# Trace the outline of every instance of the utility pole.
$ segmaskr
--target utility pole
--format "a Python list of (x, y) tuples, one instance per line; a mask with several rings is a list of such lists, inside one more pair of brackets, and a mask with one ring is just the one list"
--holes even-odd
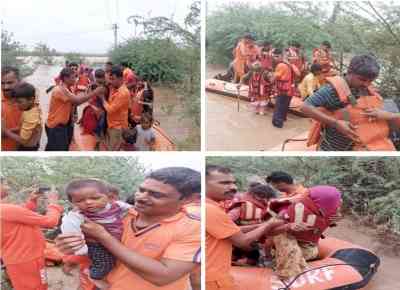
[(112, 29), (114, 30), (114, 47), (117, 48), (118, 44), (118, 30), (119, 28), (117, 23), (116, 23), (112, 25)]

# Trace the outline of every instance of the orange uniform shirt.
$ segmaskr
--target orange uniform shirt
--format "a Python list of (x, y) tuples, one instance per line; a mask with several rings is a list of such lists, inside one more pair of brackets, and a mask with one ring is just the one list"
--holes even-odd
[(276, 67), (274, 73), (275, 78), (280, 81), (287, 81), (291, 79), (291, 71), (288, 65), (284, 63), (279, 63)]
[[(1, 114), (2, 126), (5, 126), (6, 129), (19, 128), (20, 126), (21, 117), (23, 112), (18, 108), (17, 104), (13, 102), (3, 95), (3, 92), (1, 92), (1, 98), (2, 102), (1, 106)], [(5, 137), (1, 136), (1, 151), (13, 151), (17, 150), (17, 142), (10, 138)]]
[[(182, 212), (159, 223), (152, 225), (138, 231), (135, 226), (138, 214), (135, 210), (131, 209), (128, 213), (124, 220), (124, 230), (121, 242), (127, 247), (144, 256), (159, 260), (163, 258), (188, 262), (196, 261), (197, 257), (200, 252), (200, 221), (192, 218), (188, 215)], [(188, 289), (189, 278), (188, 274), (174, 282), (165, 286), (159, 287), (147, 281), (118, 261), (116, 266), (108, 276), (107, 280), (111, 285), (110, 290), (129, 290), (133, 289), (148, 290), (184, 290)]]
[(73, 105), (68, 96), (64, 94), (61, 90), (59, 86), (56, 86), (53, 90), (51, 96), (50, 104), (49, 109), (47, 121), (47, 127), (53, 128), (59, 125), (67, 125), (70, 119), (73, 109)]
[(1, 255), (5, 266), (28, 262), (44, 256), (45, 240), (40, 228), (50, 228), (57, 225), (63, 209), (61, 206), (52, 204), (48, 206), (48, 210), (46, 215), (40, 215), (20, 205), (8, 204), (0, 204), (0, 210), (1, 214), (0, 218), (1, 222)]
[(232, 254), (232, 243), (228, 238), (241, 231), (240, 228), (235, 224), (220, 206), (218, 203), (209, 199), (206, 199), (206, 282), (216, 281), (220, 280), (225, 281), (231, 277), (230, 274)]
[(107, 111), (107, 120), (109, 128), (119, 129), (123, 129), (128, 128), (128, 111), (129, 105), (130, 93), (126, 86), (122, 85), (118, 90), (114, 90), (111, 94), (109, 100), (104, 103), (105, 110)]

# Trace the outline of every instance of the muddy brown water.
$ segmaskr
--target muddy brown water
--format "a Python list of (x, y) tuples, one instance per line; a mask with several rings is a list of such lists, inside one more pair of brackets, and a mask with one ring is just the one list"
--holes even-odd
[[(154, 116), (156, 120), (160, 122), (161, 128), (177, 143), (182, 142), (189, 137), (192, 129), (191, 122), (187, 119), (179, 118), (183, 111), (182, 103), (175, 90), (173, 89), (161, 86), (156, 86), (154, 89), (155, 98), (154, 105)], [(39, 98), (43, 122), (45, 122), (47, 118), (50, 99), (50, 94), (46, 94), (46, 89), (50, 86), (54, 84), (54, 79), (63, 67), (59, 65), (39, 65), (33, 74), (24, 79), (26, 81), (31, 83), (36, 87)], [(47, 142), (47, 136), (43, 131), (41, 142), (40, 150), (43, 150)], [(78, 112), (81, 114), (82, 110), (85, 106), (83, 103), (79, 108)], [(193, 146), (197, 148), (185, 148), (188, 150), (198, 150), (198, 146)]]
[[(271, 124), (272, 119), (273, 109), (270, 107), (264, 116), (256, 115), (250, 106), (248, 102), (240, 101), (239, 112), (237, 108), (237, 99), (213, 93), (206, 92), (206, 138), (207, 150), (216, 151), (258, 151), (271, 150), (274, 148), (280, 148), (280, 145), (287, 139), (295, 137), (305, 132), (309, 127), (309, 120), (292, 114), (288, 114), (288, 119), (285, 123), (282, 129), (276, 128)], [(224, 68), (220, 66), (207, 65), (206, 78), (211, 78), (218, 73), (225, 72)]]
[(377, 273), (376, 273), (371, 281), (365, 289), (372, 290), (396, 290), (400, 289), (400, 258), (399, 245), (395, 246), (393, 242), (384, 240), (378, 236), (376, 230), (365, 226), (355, 219), (353, 218), (347, 217), (339, 222), (337, 227), (331, 228), (328, 231), (326, 235), (347, 241), (371, 250), (376, 253), (379, 258), (381, 263)]

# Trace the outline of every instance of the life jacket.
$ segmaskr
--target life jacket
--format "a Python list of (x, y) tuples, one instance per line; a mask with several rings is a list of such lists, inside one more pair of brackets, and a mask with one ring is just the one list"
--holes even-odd
[(240, 207), (240, 212), (239, 223), (242, 225), (257, 224), (262, 222), (266, 212), (267, 205), (248, 196), (248, 194), (246, 194), (238, 200), (233, 201), (230, 205), (228, 210), (231, 210), (235, 208)]
[[(368, 87), (369, 96), (361, 96), (357, 99), (353, 96), (347, 83), (344, 78), (337, 76), (327, 78), (327, 80), (335, 89), (344, 108), (331, 112), (325, 109), (321, 109), (323, 112), (332, 116), (338, 120), (345, 120), (356, 126), (355, 130), (361, 142), (354, 144), (352, 150), (355, 151), (369, 151), (373, 150), (390, 151), (394, 151), (395, 147), (389, 137), (390, 128), (387, 121), (375, 119), (373, 120), (362, 114), (367, 109), (379, 109), (383, 108), (383, 99), (372, 86)], [(321, 134), (324, 126), (318, 122), (314, 122), (310, 130), (308, 138), (307, 146), (309, 146), (321, 143)]]
[(262, 73), (255, 73), (253, 72), (249, 81), (249, 97), (253, 99), (254, 99), (262, 95), (262, 79), (263, 81)]
[(90, 80), (88, 76), (84, 74), (80, 74), (76, 84), (76, 91), (79, 92), (85, 91), (87, 90), (89, 86), (91, 81)]
[(289, 47), (286, 51), (286, 57), (288, 62), (296, 67), (300, 73), (300, 74), (303, 72), (304, 68), (304, 63), (303, 59), (300, 55), (298, 50), (297, 49), (293, 47)]
[(300, 77), (300, 73), (298, 70), (295, 66), (285, 62), (281, 62), (288, 66), (290, 70), (290, 75), (288, 79), (286, 80), (275, 80), (275, 89), (278, 94), (286, 94), (289, 96), (298, 96), (299, 94), (295, 84), (295, 78)]
[(278, 200), (271, 202), (269, 206), (269, 210), (278, 213), (284, 210), (283, 218), (290, 223), (305, 224), (312, 228), (311, 230), (299, 232), (290, 232), (298, 241), (317, 244), (323, 232), (329, 227), (330, 223), (328, 216), (324, 216), (311, 198), (307, 197), (301, 197), (301, 198), (290, 200), (285, 199), (283, 200)]

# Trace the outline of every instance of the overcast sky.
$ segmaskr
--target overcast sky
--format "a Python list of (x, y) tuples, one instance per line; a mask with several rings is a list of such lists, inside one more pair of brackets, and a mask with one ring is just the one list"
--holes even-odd
[(129, 0), (63, 0), (59, 1), (53, 0), (1, 0), (1, 16), (4, 29), (14, 34), (16, 40), (31, 47), (39, 41), (47, 43), (50, 47), (62, 52), (73, 51), (78, 52), (105, 53), (113, 44), (113, 33), (111, 29), (111, 24), (117, 21), (120, 27), (119, 33), (121, 41), (132, 35), (134, 30), (132, 25), (127, 23), (127, 18), (132, 15), (153, 16), (164, 16), (169, 17), (174, 16), (174, 20), (182, 24), (193, 0), (145, 0), (141, 1)]
[(163, 153), (151, 152), (150, 154), (146, 154), (139, 157), (139, 160), (149, 169), (153, 170), (165, 167), (175, 166), (179, 166), (188, 167), (197, 171), (201, 171), (201, 162), (202, 158), (200, 154), (172, 153), (172, 152), (167, 154)]

